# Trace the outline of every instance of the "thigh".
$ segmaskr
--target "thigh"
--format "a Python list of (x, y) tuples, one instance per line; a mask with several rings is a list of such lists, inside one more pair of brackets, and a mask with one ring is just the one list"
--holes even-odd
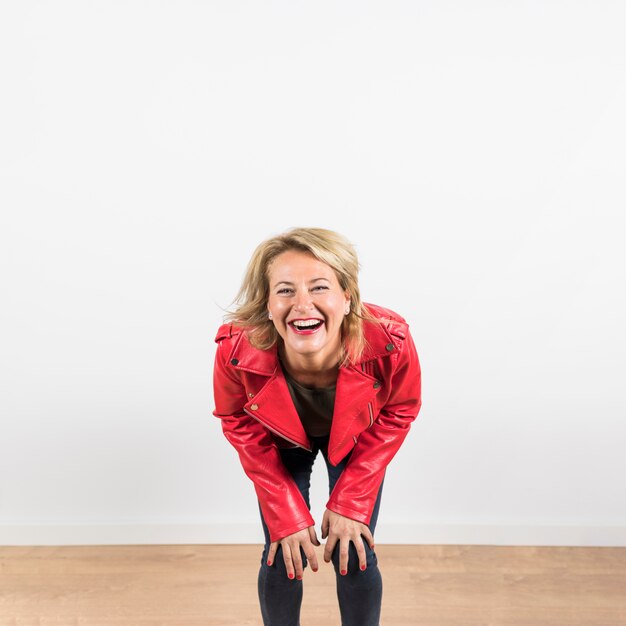
[(299, 447), (295, 448), (287, 448), (280, 451), (282, 461), (285, 467), (294, 480), (308, 507), (310, 508), (310, 480), (313, 466), (318, 450), (314, 447), (312, 452)]

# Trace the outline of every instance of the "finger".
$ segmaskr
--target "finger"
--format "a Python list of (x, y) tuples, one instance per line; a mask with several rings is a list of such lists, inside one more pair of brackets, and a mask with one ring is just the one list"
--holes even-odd
[(325, 545), (324, 554), (324, 561), (327, 563), (331, 561), (332, 554), (338, 539), (335, 535), (334, 537), (329, 538)]
[(312, 526), (308, 528), (309, 532), (309, 535), (310, 539), (313, 544), (314, 545), (319, 546), (321, 545), (317, 537), (317, 535), (314, 527)]
[(343, 538), (340, 541), (340, 571), (341, 575), (346, 575), (348, 570), (349, 550), (349, 539)]
[(322, 533), (322, 539), (324, 539), (328, 536), (329, 526), (329, 521), (328, 517), (327, 512), (325, 512), (323, 518), (321, 527)]
[(313, 545), (309, 544), (306, 548), (304, 548), (306, 556), (310, 564), (313, 571), (316, 572), (318, 571), (318, 565), (317, 556), (315, 551)]
[(270, 566), (274, 563), (274, 559), (277, 551), (278, 546), (278, 542), (272, 542), (271, 544), (268, 552), (267, 565)]
[(362, 538), (360, 536), (352, 543), (354, 543), (357, 553), (359, 561), (359, 566), (361, 571), (365, 570), (367, 566), (366, 554)]
[(291, 553), (290, 547), (287, 543), (283, 543), (282, 546), (283, 557), (288, 578), (293, 580), (294, 576), (294, 568)]
[(375, 545), (374, 538), (369, 528), (365, 525), (363, 525), (361, 531), (361, 533), (365, 538), (369, 546), (373, 551), (375, 547)]
[(294, 543), (296, 544), (291, 546), (291, 555), (295, 572), (295, 576), (297, 580), (302, 580), (303, 574), (303, 565), (301, 556), (300, 545), (299, 543)]

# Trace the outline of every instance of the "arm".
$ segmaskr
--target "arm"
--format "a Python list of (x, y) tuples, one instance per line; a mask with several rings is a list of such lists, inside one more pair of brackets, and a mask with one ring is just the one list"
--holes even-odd
[(387, 466), (397, 452), (407, 435), (412, 422), (417, 416), (421, 407), (421, 370), (417, 353), (413, 340), (408, 329), (399, 354), (396, 367), (390, 381), (391, 393), (386, 405), (382, 408), (371, 427), (362, 432), (359, 436), (347, 465), (337, 482), (327, 504), (327, 509), (344, 516), (365, 524), (369, 524), (380, 486)]
[(244, 412), (243, 407), (246, 402), (245, 388), (234, 372), (226, 365), (226, 344), (220, 340), (216, 354), (213, 379), (215, 406), (214, 415), (222, 420), (222, 428), (225, 436), (237, 451), (244, 471), (254, 484), (264, 518), (270, 532), (270, 538), (273, 542), (293, 533), (314, 525), (314, 521), (302, 496), (295, 482), (287, 471), (281, 459), (278, 448), (269, 431), (260, 423)]

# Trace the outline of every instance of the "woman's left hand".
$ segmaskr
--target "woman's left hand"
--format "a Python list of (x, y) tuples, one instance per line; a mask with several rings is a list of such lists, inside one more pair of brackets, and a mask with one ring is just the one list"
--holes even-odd
[(364, 545), (361, 535), (365, 537), (371, 549), (374, 549), (374, 539), (367, 525), (339, 514), (326, 508), (322, 522), (322, 539), (328, 538), (325, 545), (324, 556), (325, 562), (330, 562), (332, 554), (338, 541), (340, 545), (340, 571), (342, 575), (348, 574), (349, 544), (351, 540), (354, 544), (359, 558), (360, 569), (365, 570), (367, 565)]

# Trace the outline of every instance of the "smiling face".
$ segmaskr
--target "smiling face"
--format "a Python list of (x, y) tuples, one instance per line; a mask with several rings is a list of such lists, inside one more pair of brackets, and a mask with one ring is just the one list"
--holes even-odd
[(274, 258), (269, 268), (269, 287), (268, 310), (277, 331), (283, 340), (284, 350), (287, 361), (306, 369), (325, 368), (335, 364), (341, 345), (341, 327), (350, 299), (348, 294), (341, 289), (335, 272), (332, 268), (309, 253), (297, 250), (287, 250)]

